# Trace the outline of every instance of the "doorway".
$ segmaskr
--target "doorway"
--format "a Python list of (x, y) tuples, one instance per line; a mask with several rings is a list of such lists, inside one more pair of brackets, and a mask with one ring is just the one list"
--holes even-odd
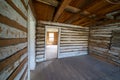
[(46, 38), (45, 43), (46, 43), (45, 48), (45, 54), (46, 60), (50, 60), (58, 58), (58, 50), (59, 36), (59, 29), (58, 28), (50, 27), (46, 27), (46, 36), (45, 40)]

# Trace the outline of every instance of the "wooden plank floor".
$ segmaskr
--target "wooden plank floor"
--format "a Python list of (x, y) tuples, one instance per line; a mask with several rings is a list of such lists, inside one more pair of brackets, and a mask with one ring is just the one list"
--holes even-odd
[(87, 55), (85, 56), (72, 57), (70, 58), (58, 59), (44, 62), (37, 64), (36, 70), (32, 71), (31, 72), (31, 80), (120, 80), (120, 67), (114, 66), (108, 63), (98, 60), (95, 58), (91, 56)]

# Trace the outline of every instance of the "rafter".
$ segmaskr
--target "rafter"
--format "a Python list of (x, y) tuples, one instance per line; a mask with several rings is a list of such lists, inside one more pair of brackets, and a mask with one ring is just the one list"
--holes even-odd
[(79, 17), (83, 16), (80, 14), (83, 13), (86, 15), (91, 14), (87, 11), (84, 10), (97, 3), (98, 3), (98, 0), (95, 0), (95, 1), (83, 8), (82, 7), (82, 11), (81, 9), (80, 12), (76, 14), (71, 16), (68, 20), (65, 21), (65, 23), (71, 23), (79, 19)]
[(79, 9), (74, 7), (67, 5), (69, 6), (66, 6), (65, 10), (73, 13), (77, 13), (81, 10)]
[(57, 7), (59, 4), (60, 3), (56, 0), (35, 0), (37, 1), (51, 6)]
[(84, 10), (86, 10), (86, 11), (94, 13), (94, 11), (98, 11), (100, 9), (110, 5), (110, 3), (109, 3), (104, 0), (100, 0), (98, 1), (97, 2), (97, 3), (92, 5)]
[[(106, 8), (103, 7), (95, 13), (97, 16), (97, 18), (95, 20), (93, 19), (94, 22), (92, 23), (96, 23), (96, 21), (102, 18), (108, 18), (104, 15), (106, 14), (113, 11), (120, 9), (120, 5), (116, 4), (115, 5), (111, 5), (104, 7)], [(84, 19), (85, 18), (81, 19), (73, 23), (74, 24), (81, 24), (79, 23), (83, 22)], [(89, 19), (89, 16), (93, 15), (92, 14), (84, 17), (87, 18)], [(91, 7), (91, 9), (92, 9), (92, 8)], [(101, 16), (98, 16), (99, 15)]]
[(59, 17), (62, 13), (64, 10), (69, 4), (72, 0), (64, 0), (56, 13), (53, 21), (57, 21)]
[[(105, 13), (102, 14), (102, 18), (104, 16), (105, 19), (106, 17), (103, 15), (111, 11), (113, 11), (114, 8), (116, 10), (119, 9), (119, 6), (118, 5), (113, 5), (113, 7), (107, 5), (110, 5), (110, 4), (104, 1), (100, 1), (101, 2), (94, 5), (91, 7), (90, 8), (88, 7), (88, 9), (84, 9), (88, 11), (93, 10), (96, 6), (101, 5), (102, 3), (106, 3), (104, 4), (105, 5), (97, 9), (99, 11), (94, 14), (97, 14), (97, 13), (102, 12), (104, 11)], [(73, 22), (73, 24), (77, 24), (77, 25), (82, 23), (83, 24), (84, 23), (84, 26), (85, 24), (91, 24), (91, 23), (85, 23), (85, 20), (86, 20), (85, 18), (88, 18), (89, 19), (89, 16), (93, 15), (93, 14), (91, 14), (83, 17), (83, 19), (76, 20), (76, 22)], [(90, 21), (92, 21), (94, 23), (96, 22), (96, 20), (99, 20), (101, 17), (99, 18), (99, 15), (97, 19), (91, 19)], [(75, 17), (74, 20), (72, 20), (72, 18), (65, 22), (69, 22), (69, 21), (72, 22), (72, 21), (75, 21)], [(102, 9), (102, 10), (99, 10), (99, 9)], [(107, 6), (106, 8), (105, 6)], [(78, 19), (77, 17), (76, 19)], [(102, 10), (104, 10), (102, 11)], [(104, 9), (105, 9), (105, 10)]]
[[(105, 18), (107, 19), (108, 18), (104, 15), (107, 14), (110, 12), (115, 11), (120, 9), (120, 5), (116, 4), (116, 5), (109, 6), (105, 8), (104, 9), (99, 11), (95, 14), (100, 15), (102, 15), (97, 17), (94, 19), (94, 22), (90, 23), (87, 24), (87, 23), (82, 26), (89, 26), (97, 23), (100, 19)], [(105, 23), (110, 23), (111, 22), (112, 23), (116, 21), (120, 21), (120, 20), (107, 20), (109, 21), (105, 21)], [(103, 21), (103, 23), (104, 23), (104, 22)]]

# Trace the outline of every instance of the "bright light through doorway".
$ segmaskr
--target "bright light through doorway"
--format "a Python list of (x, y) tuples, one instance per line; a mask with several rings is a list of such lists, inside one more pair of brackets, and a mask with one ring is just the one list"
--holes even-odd
[(49, 40), (50, 42), (54, 42), (54, 33), (49, 33)]

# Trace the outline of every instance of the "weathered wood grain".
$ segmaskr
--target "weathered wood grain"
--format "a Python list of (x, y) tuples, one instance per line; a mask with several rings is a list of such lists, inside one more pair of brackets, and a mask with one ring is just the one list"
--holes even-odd
[(27, 28), (26, 28), (15, 21), (8, 18), (0, 14), (0, 21), (1, 23), (6, 24), (12, 27), (16, 28), (25, 32), (27, 32)]
[(12, 7), (13, 7), (13, 9), (17, 11), (25, 20), (27, 20), (27, 16), (25, 16), (23, 12), (18, 8), (16, 6), (12, 1), (13, 0), (6, 0), (7, 3)]
[(0, 62), (1, 67), (0, 68), (0, 72), (2, 70), (7, 66), (13, 63), (19, 58), (21, 57), (19, 56), (21, 56), (27, 52), (27, 48), (25, 48), (21, 50), (16, 53), (8, 58)]
[[(60, 39), (60, 46), (59, 50), (60, 48), (60, 53), (58, 54), (65, 53), (71, 53), (69, 54), (77, 53), (81, 53), (79, 52), (83, 53), (80, 51), (86, 51), (87, 54), (88, 42), (88, 34), (89, 28), (78, 27), (70, 26), (69, 28), (67, 24), (67, 26), (65, 25), (63, 26), (57, 25), (56, 28), (61, 28)], [(42, 24), (38, 22), (38, 24), (36, 28), (37, 32), (36, 33), (36, 54), (37, 54), (36, 56), (37, 58), (38, 59), (43, 57), (37, 57), (38, 56), (41, 55), (39, 56), (45, 55), (45, 45), (44, 47), (45, 41), (45, 28), (46, 24)], [(51, 24), (47, 24), (47, 26), (54, 26), (52, 23)]]
[(16, 76), (22, 69), (24, 65), (28, 60), (28, 58), (26, 57), (17, 68), (10, 76), (8, 79), (9, 80), (13, 80)]
[(31, 71), (31, 80), (40, 80), (38, 79), (45, 80), (113, 80), (111, 79), (115, 80), (119, 80), (120, 76), (119, 77), (120, 71), (120, 67), (115, 66), (102, 61), (103, 60), (100, 60), (91, 56), (87, 55), (86, 56), (82, 56), (67, 58), (53, 60), (40, 63), (38, 63), (36, 69), (33, 71)]
[(23, 73), (20, 79), (20, 80), (24, 80), (26, 76), (25, 76), (27, 73), (28, 68), (27, 66)]
[(45, 52), (45, 26), (43, 25), (38, 24), (36, 28), (36, 61), (42, 58), (44, 58)]
[(15, 38), (9, 39), (11, 38), (7, 39), (6, 38), (4, 39), (5, 38), (0, 38), (0, 47), (5, 47), (6, 46), (13, 45), (21, 43), (27, 42), (27, 38), (17, 38), (13, 39)]
[[(60, 53), (66, 53), (75, 52), (79, 53), (81, 51), (87, 51), (87, 46), (86, 48), (82, 48), (82, 45), (84, 47), (86, 45), (88, 45), (88, 40), (87, 42), (88, 38), (88, 32), (86, 31), (84, 31), (79, 28), (62, 28), (61, 31), (60, 47)], [(81, 46), (81, 48), (80, 47), (78, 46)], [(87, 30), (86, 28), (85, 30)]]
[(100, 58), (105, 59), (105, 61), (115, 64), (119, 64), (120, 63), (119, 59), (120, 61), (120, 55), (119, 57), (120, 53), (119, 55), (120, 51), (119, 53), (120, 43), (119, 45), (120, 41), (120, 36), (119, 38), (120, 34), (119, 36), (120, 32), (120, 29), (118, 25), (119, 24), (106, 24), (108, 25), (100, 26), (94, 26), (89, 29), (91, 30), (90, 33), (89, 46), (89, 50), (90, 54), (95, 56), (96, 54), (97, 58), (102, 57)]
[[(25, 71), (27, 70), (23, 69), (22, 70), (23, 66), (27, 66), (27, 59), (26, 61), (24, 60), (28, 58), (27, 49), (27, 22), (28, 24), (27, 18), (28, 20), (27, 12), (27, 0), (17, 0), (19, 1), (13, 0), (4, 0), (0, 1), (0, 80), (12, 80), (16, 79), (18, 80), (23, 73), (23, 72), (27, 72)], [(26, 4), (26, 9), (25, 7), (24, 7)], [(25, 3), (22, 2), (25, 1)], [(21, 67), (21, 70), (20, 68)], [(27, 73), (26, 74), (27, 76)]]
[(26, 5), (25, 0), (21, 0), (22, 3), (25, 9), (27, 10), (27, 6)]

